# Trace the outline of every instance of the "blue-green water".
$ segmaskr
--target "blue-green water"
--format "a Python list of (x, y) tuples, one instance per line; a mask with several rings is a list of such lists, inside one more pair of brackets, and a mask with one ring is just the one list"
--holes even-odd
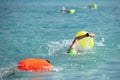
[[(0, 80), (120, 80), (120, 9), (119, 0), (1, 0), (0, 3)], [(20, 60), (27, 58), (42, 58), (50, 60), (55, 69), (50, 72), (38, 72), (34, 73), (30, 72), (17, 72), (13, 75), (4, 77), (10, 68), (15, 67)], [(84, 31), (92, 32), (96, 34), (95, 41), (95, 45), (93, 49), (89, 51), (82, 52), (75, 56), (66, 55), (67, 50), (72, 42), (74, 38), (76, 33), (82, 30), (86, 30)], [(74, 8), (77, 11), (73, 14), (63, 14), (59, 12), (64, 5), (68, 9)], [(86, 6), (95, 2), (98, 6), (97, 10), (84, 8)]]

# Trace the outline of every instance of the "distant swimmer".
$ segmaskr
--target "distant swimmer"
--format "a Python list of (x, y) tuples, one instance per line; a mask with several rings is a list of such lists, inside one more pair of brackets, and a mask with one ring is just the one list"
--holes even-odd
[(71, 13), (71, 14), (75, 13), (75, 9), (73, 9), (67, 10), (64, 6), (61, 11), (63, 13)]
[(91, 4), (93, 5), (89, 5), (88, 8), (93, 9), (97, 9), (97, 4)]

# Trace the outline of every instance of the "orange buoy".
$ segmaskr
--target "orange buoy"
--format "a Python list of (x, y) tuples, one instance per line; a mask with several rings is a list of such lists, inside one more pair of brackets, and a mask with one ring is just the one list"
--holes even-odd
[(46, 60), (37, 58), (27, 58), (29, 59), (24, 59), (20, 61), (19, 61), (17, 66), (18, 70), (25, 71), (37, 71), (50, 70), (52, 69), (52, 65)]

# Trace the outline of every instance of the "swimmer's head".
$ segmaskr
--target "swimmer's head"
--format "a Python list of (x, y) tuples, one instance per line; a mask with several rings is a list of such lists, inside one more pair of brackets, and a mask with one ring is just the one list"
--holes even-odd
[(49, 63), (51, 62), (49, 60), (45, 60)]

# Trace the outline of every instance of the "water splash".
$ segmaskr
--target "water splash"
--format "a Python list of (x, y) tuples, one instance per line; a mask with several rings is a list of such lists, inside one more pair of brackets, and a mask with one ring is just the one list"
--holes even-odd
[(58, 72), (64, 69), (61, 67), (53, 67), (52, 71)]
[(97, 46), (104, 46), (104, 43), (105, 41), (103, 37), (99, 42), (96, 43)]
[(60, 42), (58, 41), (54, 42), (54, 41), (49, 42), (48, 45), (48, 53), (49, 55), (53, 55), (54, 54), (60, 50), (64, 51), (66, 49), (67, 50), (68, 49), (70, 44), (71, 44), (71, 41), (69, 40), (64, 40)]
[(118, 45), (117, 46), (120, 50), (120, 45)]
[(14, 68), (0, 68), (0, 80), (1, 80), (6, 77), (8, 77), (14, 75), (17, 70), (16, 67), (12, 67)]

